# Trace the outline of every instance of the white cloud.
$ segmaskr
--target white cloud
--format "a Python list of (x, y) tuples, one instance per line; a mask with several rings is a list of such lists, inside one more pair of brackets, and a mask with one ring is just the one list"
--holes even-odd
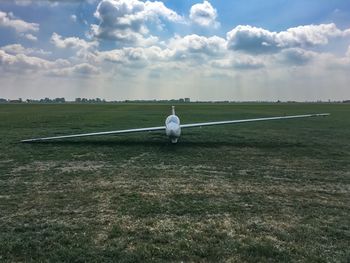
[(24, 6), (35, 5), (44, 6), (46, 5), (54, 7), (58, 5), (58, 4), (62, 4), (69, 3), (67, 4), (76, 3), (85, 3), (92, 4), (98, 1), (99, 0), (14, 0), (15, 4), (19, 6)]
[(120, 49), (115, 49), (117, 50), (113, 50), (98, 52), (96, 57), (95, 58), (96, 61), (99, 62), (106, 61), (116, 63), (125, 63), (127, 60), (124, 51)]
[(118, 64), (124, 67), (139, 68), (146, 67), (150, 62), (161, 61), (167, 57), (166, 51), (163, 50), (158, 47), (153, 46), (151, 47), (142, 48), (140, 47), (131, 47), (107, 51), (97, 52), (94, 60), (98, 63), (105, 62), (109, 62)]
[(67, 60), (59, 59), (52, 61), (34, 56), (35, 50), (25, 48), (19, 44), (14, 44), (12, 45), (5, 46), (0, 49), (0, 71), (9, 73), (20, 74), (32, 74), (36, 73), (48, 76), (70, 77), (74, 77), (89, 76), (99, 74), (100, 70), (95, 66), (88, 63), (79, 63), (75, 65), (71, 65), (73, 64)]
[(240, 50), (253, 53), (259, 53), (263, 52), (274, 51), (277, 49), (278, 43), (277, 44), (275, 38), (276, 33), (260, 28), (253, 27), (248, 25), (246, 26), (239, 25), (231, 31), (227, 33), (228, 48), (235, 50)]
[(350, 58), (350, 46), (349, 46), (346, 53), (346, 56)]
[(220, 60), (213, 61), (212, 66), (216, 68), (225, 69), (250, 70), (265, 68), (265, 63), (260, 59), (255, 57), (249, 56), (244, 56), (240, 55), (233, 58)]
[(200, 36), (195, 34), (191, 34), (193, 35), (188, 35), (183, 37), (177, 36), (169, 40), (168, 48), (172, 50), (174, 54), (177, 58), (184, 59), (197, 55), (206, 56), (219, 56), (224, 54), (226, 50), (226, 40), (217, 36), (209, 37)]
[(31, 48), (26, 48), (24, 47), (20, 44), (10, 44), (12, 45), (7, 45), (0, 48), (0, 50), (2, 50), (9, 54), (18, 54), (33, 55), (46, 56), (51, 54), (51, 52), (45, 51), (41, 49)]
[(7, 45), (0, 48), (0, 50), (2, 50), (10, 54), (24, 54), (24, 53), (28, 54), (28, 51), (20, 44), (10, 44), (12, 45)]
[(20, 54), (10, 54), (4, 51), (5, 50), (0, 50), (0, 69), (7, 71), (23, 72), (28, 71), (46, 70), (54, 68), (63, 67), (68, 66), (70, 63), (66, 60), (59, 59), (54, 61), (51, 61), (40, 58), (19, 53)]
[(77, 23), (77, 16), (73, 14), (70, 16), (71, 21), (75, 23), (76, 21)]
[(87, 76), (96, 75), (100, 73), (99, 69), (94, 66), (87, 63), (83, 63), (81, 64), (75, 65), (71, 67), (56, 69), (51, 70), (48, 74), (52, 76), (60, 77), (75, 76)]
[(30, 0), (15, 0), (15, 4), (19, 6), (27, 6), (32, 4), (32, 1)]
[(323, 45), (328, 44), (329, 38), (335, 37), (342, 36), (343, 32), (339, 29), (337, 27), (334, 23), (329, 24), (311, 25), (293, 27), (295, 28), (290, 28), (286, 31), (283, 31), (277, 34), (278, 41), (280, 46), (283, 47), (300, 46), (304, 47), (318, 45)]
[(223, 57), (226, 53), (226, 43), (225, 39), (215, 36), (207, 38), (207, 37), (195, 35), (188, 35), (183, 37), (177, 36), (169, 40), (169, 42), (165, 44), (163, 48), (158, 46), (142, 47), (129, 47), (107, 51), (96, 52), (94, 59), (95, 62), (100, 63), (104, 61), (120, 64), (130, 67), (144, 67), (148, 65), (162, 62), (164, 67), (172, 66), (171, 62), (192, 63), (202, 63), (218, 57)]
[(207, 1), (205, 1), (202, 3), (193, 5), (190, 10), (190, 18), (192, 22), (198, 25), (205, 27), (213, 27), (215, 28), (219, 26), (219, 24), (216, 20), (217, 16), (217, 12), (215, 8)]
[(157, 1), (146, 1), (144, 4), (144, 11), (138, 12), (134, 15), (138, 16), (144, 20), (153, 20), (157, 21), (160, 18), (173, 22), (182, 22), (183, 18), (174, 11), (166, 7), (163, 2)]
[(147, 37), (140, 33), (132, 31), (133, 30), (127, 29), (120, 30), (118, 29), (105, 29), (101, 30), (101, 27), (97, 25), (91, 25), (91, 30), (92, 36), (93, 36), (99, 39), (115, 40), (118, 44), (125, 45), (132, 45), (136, 44), (140, 46), (148, 46), (153, 45), (159, 41), (158, 37), (152, 36)]
[(344, 36), (345, 32), (337, 28), (335, 24), (331, 23), (332, 24), (309, 25), (290, 28), (285, 31), (277, 32), (272, 32), (262, 28), (253, 27), (248, 25), (244, 26), (240, 25), (234, 28), (234, 29), (227, 33), (228, 48), (234, 50), (240, 50), (245, 52), (254, 53), (276, 52), (284, 48), (299, 47), (306, 47), (318, 45), (324, 45), (328, 43), (331, 38), (340, 37)]
[(281, 51), (277, 56), (277, 59), (282, 63), (288, 65), (304, 65), (310, 62), (316, 57), (317, 57), (317, 53), (299, 48), (289, 48), (291, 49), (286, 49)]
[(156, 2), (148, 1), (144, 2), (136, 0), (102, 0), (99, 4), (94, 16), (100, 20), (100, 24), (91, 26), (92, 35), (97, 38), (102, 39), (116, 40), (122, 44), (126, 43), (131, 44), (140, 43), (144, 44), (148, 42), (153, 42), (150, 40), (157, 40), (152, 36), (147, 37), (149, 34), (148, 23), (153, 23), (161, 26), (161, 19), (173, 22), (182, 22), (183, 18), (174, 11), (166, 7), (163, 2), (154, 1)]
[[(321, 62), (324, 62), (322, 63), (324, 66), (325, 64), (327, 69), (332, 71), (343, 70), (349, 71), (350, 69), (350, 45), (347, 50), (344, 55), (345, 56), (338, 57), (331, 53), (325, 53), (319, 54), (319, 56), (318, 57)], [(347, 76), (349, 75), (347, 74), (346, 74)]]
[(34, 42), (38, 40), (36, 36), (32, 35), (34, 34), (26, 33), (28, 34), (24, 34), (24, 36), (27, 40), (34, 41)]
[(38, 32), (39, 30), (39, 24), (35, 23), (31, 23), (15, 18), (12, 13), (7, 13), (0, 11), (0, 27), (10, 28), (14, 30), (18, 33), (33, 32)]
[(72, 37), (64, 38), (60, 35), (54, 32), (51, 37), (50, 42), (56, 46), (58, 48), (60, 48), (65, 49), (63, 48), (81, 49), (88, 50), (94, 48), (98, 46), (98, 42), (94, 41), (90, 42), (84, 40), (77, 37)]

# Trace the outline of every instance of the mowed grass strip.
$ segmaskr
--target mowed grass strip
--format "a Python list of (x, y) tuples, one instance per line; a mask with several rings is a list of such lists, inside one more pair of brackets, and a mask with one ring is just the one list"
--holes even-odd
[(171, 105), (149, 104), (86, 105), (82, 104), (46, 105), (4, 105), (0, 109), (0, 262), (33, 261), (67, 261), (82, 262), (89, 261), (120, 262), (207, 261), (250, 262), (348, 262), (350, 258), (349, 242), (350, 234), (350, 105), (338, 104), (191, 104), (177, 105), (177, 113), (183, 123), (327, 112), (331, 113), (331, 117), (184, 129), (178, 145), (171, 145), (163, 132), (85, 138), (21, 145), (20, 140), (34, 137), (102, 131), (163, 125), (165, 117), (170, 113)]

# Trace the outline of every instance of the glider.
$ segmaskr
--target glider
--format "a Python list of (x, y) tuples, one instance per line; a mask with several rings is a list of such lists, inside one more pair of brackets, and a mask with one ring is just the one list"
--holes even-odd
[(165, 121), (165, 126), (131, 129), (102, 132), (89, 133), (69, 135), (50, 137), (39, 138), (22, 140), (21, 142), (34, 142), (51, 140), (82, 137), (106, 135), (132, 133), (141, 132), (158, 131), (163, 130), (172, 142), (176, 144), (181, 134), (181, 129), (186, 128), (209, 126), (216, 125), (233, 124), (263, 121), (290, 119), (312, 117), (327, 116), (331, 114), (327, 113), (313, 114), (300, 115), (288, 116), (274, 117), (258, 118), (250, 119), (234, 120), (224, 121), (210, 122), (187, 124), (180, 124), (180, 119), (175, 113), (175, 108), (176, 107), (172, 106), (172, 114), (167, 117)]

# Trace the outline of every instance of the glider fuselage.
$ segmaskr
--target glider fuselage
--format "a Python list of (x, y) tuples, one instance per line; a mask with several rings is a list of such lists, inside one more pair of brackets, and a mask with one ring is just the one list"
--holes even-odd
[(181, 134), (180, 119), (174, 114), (167, 116), (165, 123), (166, 127), (166, 135), (168, 136), (172, 143), (177, 143), (178, 139), (179, 138)]

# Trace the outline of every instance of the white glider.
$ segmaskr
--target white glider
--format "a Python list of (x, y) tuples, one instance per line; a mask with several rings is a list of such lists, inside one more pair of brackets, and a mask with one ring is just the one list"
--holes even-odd
[(34, 142), (52, 140), (61, 139), (82, 137), (103, 135), (120, 134), (141, 132), (156, 131), (163, 130), (172, 142), (176, 144), (181, 134), (181, 129), (184, 128), (200, 127), (205, 126), (232, 124), (252, 122), (263, 121), (290, 119), (312, 117), (327, 116), (331, 114), (327, 113), (298, 115), (291, 116), (273, 117), (260, 118), (237, 120), (224, 121), (210, 122), (187, 124), (180, 124), (180, 119), (176, 116), (175, 112), (175, 108), (176, 107), (172, 106), (172, 114), (167, 117), (165, 121), (165, 126), (132, 129), (103, 132), (90, 133), (69, 135), (50, 137), (39, 138), (23, 140), (20, 142)]

